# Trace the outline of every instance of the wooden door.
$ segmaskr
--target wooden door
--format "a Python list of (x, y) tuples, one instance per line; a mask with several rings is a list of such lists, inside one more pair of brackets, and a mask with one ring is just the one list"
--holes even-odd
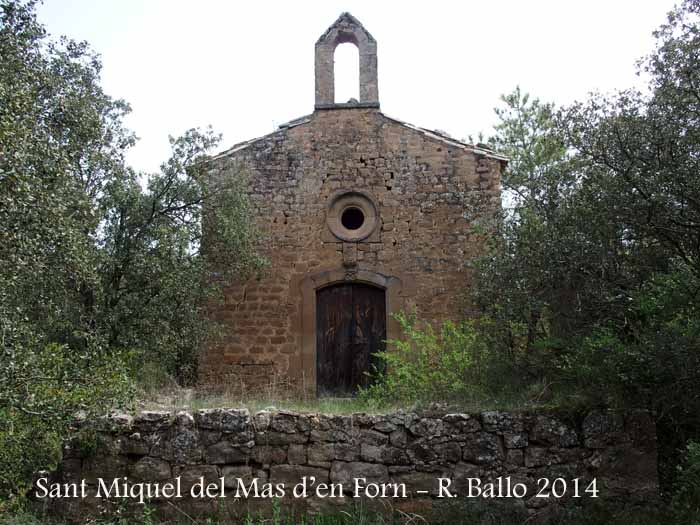
[(386, 314), (385, 291), (369, 285), (354, 283), (343, 283), (319, 289), (316, 294), (317, 358), (317, 395), (345, 396), (354, 394), (359, 386), (366, 386), (369, 378), (368, 374), (375, 367), (381, 367), (382, 363), (374, 354), (384, 350), (386, 335)]

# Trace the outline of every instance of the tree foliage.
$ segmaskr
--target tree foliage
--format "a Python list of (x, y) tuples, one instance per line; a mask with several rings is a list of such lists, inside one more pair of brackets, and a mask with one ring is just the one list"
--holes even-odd
[(491, 142), (513, 158), (503, 178), (504, 189), (513, 193), (488, 255), (481, 261), (475, 297), (490, 322), (487, 336), (530, 382), (549, 385), (549, 395), (605, 404), (621, 403), (654, 409), (662, 436), (671, 437), (675, 447), (700, 431), (700, 321), (698, 296), (700, 282), (700, 1), (688, 0), (669, 14), (667, 22), (655, 33), (656, 49), (638, 64), (641, 76), (649, 79), (647, 90), (629, 89), (610, 95), (597, 94), (559, 110), (517, 91), (503, 99), (507, 107), (499, 111), (501, 121)]
[[(656, 48), (637, 67), (649, 83), (645, 90), (629, 89), (610, 95), (595, 94), (560, 110), (517, 89), (505, 97), (490, 145), (512, 159), (502, 177), (505, 207), (476, 270), (476, 281), (471, 290), (481, 315), (466, 329), (447, 324), (441, 337), (413, 322), (404, 322), (405, 340), (396, 343), (386, 376), (373, 388), (379, 398), (421, 397), (421, 391), (436, 399), (491, 397), (507, 401), (523, 396), (532, 403), (585, 404), (640, 407), (653, 410), (657, 420), (662, 454), (661, 475), (667, 489), (674, 474), (672, 466), (686, 442), (700, 435), (700, 109), (700, 0), (687, 0), (669, 14), (667, 22), (655, 32)], [(684, 500), (695, 498), (691, 482)], [(454, 374), (460, 375), (462, 388), (455, 388)]]
[[(85, 43), (50, 38), (36, 18), (34, 1), (0, 0), (0, 505), (22, 494), (32, 473), (56, 460), (60, 441), (78, 412), (90, 418), (130, 399), (135, 371), (152, 361), (182, 381), (192, 381), (196, 373), (196, 352), (213, 332), (203, 313), (222, 284), (256, 270), (262, 262), (254, 253), (255, 233), (249, 224), (243, 172), (232, 167), (233, 177), (214, 185), (204, 176), (202, 160), (219, 139), (210, 131), (192, 130), (172, 141), (172, 155), (157, 174), (137, 174), (125, 164), (124, 154), (136, 141), (121, 121), (130, 108), (124, 101), (112, 99), (100, 87), (100, 60)], [(206, 228), (212, 232), (211, 261), (226, 260), (227, 272), (212, 279), (212, 270), (202, 254), (204, 211), (206, 207)]]

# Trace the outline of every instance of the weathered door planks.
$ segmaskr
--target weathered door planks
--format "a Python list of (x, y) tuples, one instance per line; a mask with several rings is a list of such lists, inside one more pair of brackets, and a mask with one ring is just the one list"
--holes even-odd
[(381, 366), (381, 362), (373, 354), (384, 350), (386, 335), (386, 307), (384, 290), (369, 285), (357, 283), (343, 283), (319, 289), (316, 296), (317, 328), (317, 394), (341, 396), (354, 394), (359, 386), (365, 386), (369, 378), (367, 374), (375, 366)]

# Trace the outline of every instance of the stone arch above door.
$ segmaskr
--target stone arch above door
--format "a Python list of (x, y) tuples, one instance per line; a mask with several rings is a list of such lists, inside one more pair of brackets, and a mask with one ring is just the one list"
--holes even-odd
[(301, 334), (301, 364), (302, 382), (306, 391), (315, 395), (316, 389), (316, 291), (327, 286), (342, 283), (366, 283), (385, 290), (387, 323), (386, 327), (388, 340), (400, 338), (400, 328), (398, 322), (393, 318), (394, 314), (404, 309), (405, 296), (407, 287), (405, 278), (359, 269), (349, 277), (347, 270), (343, 268), (339, 268), (320, 272), (306, 276), (300, 281), (301, 301), (302, 299), (300, 322), (298, 328)]

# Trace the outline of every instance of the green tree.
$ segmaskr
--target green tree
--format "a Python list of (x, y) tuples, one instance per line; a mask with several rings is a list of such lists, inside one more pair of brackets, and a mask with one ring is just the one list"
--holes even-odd
[(698, 298), (700, 280), (700, 1), (688, 0), (669, 14), (667, 23), (655, 32), (656, 50), (638, 64), (649, 80), (648, 90), (625, 90), (609, 96), (598, 95), (560, 110), (524, 96), (519, 90), (504, 98), (507, 107), (498, 114), (502, 119), (492, 143), (514, 159), (504, 176), (504, 189), (514, 192), (490, 252), (480, 263), (476, 299), (487, 317), (498, 322), (485, 324), (493, 346), (514, 363), (530, 384), (544, 384), (568, 399), (587, 396), (589, 402), (632, 404), (655, 409), (662, 434), (673, 437), (675, 447), (700, 431), (700, 320)]
[(542, 319), (550, 298), (553, 284), (549, 273), (554, 262), (551, 258), (552, 244), (560, 241), (553, 234), (575, 183), (569, 179), (566, 147), (555, 126), (553, 105), (531, 97), (518, 87), (511, 94), (500, 97), (506, 107), (495, 109), (499, 121), (489, 142), (493, 148), (509, 156), (509, 163), (502, 177), (504, 207), (496, 234), (490, 237), (487, 254), (480, 262), (479, 281), (475, 291), (477, 301), (498, 323), (490, 326), (499, 327), (499, 344), (505, 346), (512, 357), (522, 350), (530, 352), (542, 327)]
[[(592, 328), (612, 322), (617, 330), (629, 329), (630, 311), (637, 295), (660, 274), (680, 272), (688, 284), (687, 296), (678, 304), (691, 305), (696, 295), (692, 277), (699, 271), (700, 232), (696, 207), (700, 189), (698, 176), (698, 69), (697, 2), (689, 1), (669, 15), (669, 22), (656, 32), (659, 48), (640, 65), (651, 77), (650, 96), (631, 89), (610, 97), (597, 96), (556, 113), (551, 106), (529, 98), (518, 90), (504, 98), (507, 108), (498, 111), (501, 121), (491, 142), (514, 159), (504, 174), (504, 188), (512, 193), (513, 211), (505, 216), (493, 257), (486, 259), (481, 301), (484, 308), (503, 308), (503, 304), (518, 304), (519, 308), (505, 308), (505, 315), (528, 324), (533, 311), (550, 311), (547, 322), (540, 322), (539, 335), (548, 335), (553, 339), (588, 333)], [(495, 275), (509, 284), (507, 293), (489, 285)]]
[(544, 210), (547, 206), (555, 206), (559, 203), (562, 186), (560, 166), (566, 157), (566, 147), (562, 139), (555, 131), (554, 106), (550, 103), (544, 103), (517, 88), (511, 93), (500, 98), (505, 107), (495, 109), (499, 122), (495, 127), (496, 133), (490, 138), (489, 143), (495, 150), (508, 156), (509, 162), (502, 179), (503, 188), (507, 193), (508, 207), (518, 211), (531, 207)]
[(121, 152), (133, 140), (118, 123), (128, 106), (105, 96), (97, 84), (99, 64), (84, 44), (66, 41), (50, 42), (33, 14), (34, 3), (1, 2), (0, 11), (0, 345), (0, 504), (15, 501), (26, 489), (34, 469), (50, 465), (60, 453), (60, 441), (79, 409), (89, 414), (106, 409), (128, 393), (128, 376), (118, 353), (106, 355), (103, 343), (84, 314), (83, 292), (100, 282), (96, 268), (97, 254), (90, 236), (100, 223), (95, 204), (104, 191), (104, 174), (119, 169)]
[[(204, 314), (208, 303), (230, 279), (244, 277), (261, 266), (255, 251), (256, 234), (249, 223), (243, 171), (233, 166), (231, 178), (213, 185), (207, 178), (202, 161), (219, 140), (212, 132), (191, 131), (172, 141), (173, 154), (156, 174), (139, 175), (125, 165), (124, 155), (135, 139), (121, 123), (129, 105), (106, 95), (100, 86), (100, 61), (85, 43), (51, 39), (36, 18), (34, 1), (0, 0), (0, 506), (21, 497), (33, 472), (51, 465), (60, 452), (60, 443), (78, 413), (92, 418), (132, 398), (134, 373), (150, 360), (183, 382), (194, 380), (197, 350), (215, 330)], [(210, 256), (205, 259), (202, 252), (203, 224), (211, 235), (207, 244)], [(226, 274), (212, 274), (226, 260)]]
[(161, 173), (149, 175), (145, 191), (134, 173), (113, 179), (106, 192), (104, 221), (97, 237), (100, 283), (91, 293), (90, 303), (97, 326), (101, 328), (110, 348), (137, 350), (143, 358), (159, 365), (181, 382), (190, 383), (196, 378), (197, 352), (209, 337), (216, 336), (212, 323), (206, 321), (206, 306), (218, 297), (222, 286), (234, 279), (246, 278), (264, 263), (255, 253), (256, 234), (249, 224), (249, 206), (243, 187), (245, 179), (239, 167), (230, 166), (229, 177), (215, 183), (209, 180), (205, 171), (205, 152), (217, 145), (219, 138), (213, 134), (190, 130), (180, 138), (171, 140), (173, 155), (161, 168)]
[[(610, 255), (603, 258), (596, 278), (608, 290), (607, 330), (615, 336), (624, 352), (613, 352), (605, 361), (612, 363), (626, 398), (653, 407), (668, 435), (683, 441), (700, 433), (700, 317), (698, 293), (700, 289), (700, 40), (700, 1), (688, 0), (669, 14), (667, 22), (655, 32), (656, 49), (638, 65), (650, 79), (647, 91), (628, 90), (611, 97), (597, 96), (569, 108), (561, 114), (563, 132), (578, 161), (577, 174), (582, 182), (581, 201), (599, 217), (596, 232), (603, 232)], [(606, 345), (599, 345), (597, 356), (606, 355)]]

